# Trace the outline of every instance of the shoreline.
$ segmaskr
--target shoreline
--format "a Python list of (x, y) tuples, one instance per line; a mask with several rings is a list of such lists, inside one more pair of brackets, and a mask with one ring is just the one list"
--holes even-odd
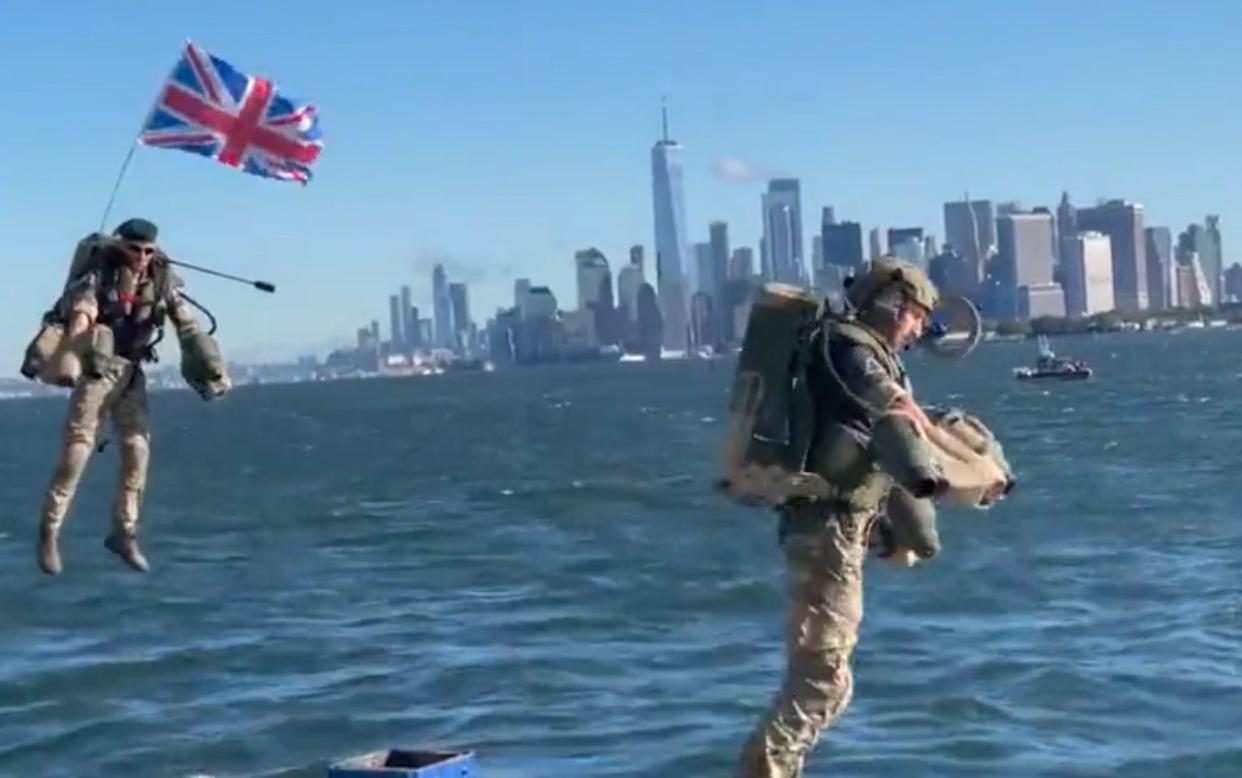
[[(1242, 322), (1215, 320), (1206, 323), (1200, 320), (1185, 322), (1166, 323), (1145, 327), (1135, 323), (1121, 328), (1037, 331), (997, 334), (996, 330), (984, 331), (980, 344), (1016, 343), (1035, 339), (1041, 334), (1051, 338), (1083, 336), (1154, 335), (1164, 334), (1179, 335), (1188, 332), (1234, 332), (1242, 330)], [(546, 363), (524, 364), (490, 370), (446, 371), (442, 373), (396, 372), (380, 372), (372, 374), (344, 374), (337, 376), (312, 375), (294, 378), (277, 378), (237, 383), (233, 390), (259, 386), (281, 386), (349, 381), (412, 378), (433, 378), (439, 375), (505, 373), (515, 370), (526, 370), (569, 365), (573, 362), (556, 361)], [(0, 402), (30, 399), (67, 398), (70, 390), (44, 386), (19, 377), (0, 378)], [(658, 360), (658, 362), (714, 362), (733, 358), (737, 355), (731, 351), (710, 357), (686, 356)], [(188, 386), (155, 384), (148, 387), (151, 393), (191, 391)], [(646, 360), (624, 359), (616, 360), (593, 360), (578, 364), (643, 364)]]

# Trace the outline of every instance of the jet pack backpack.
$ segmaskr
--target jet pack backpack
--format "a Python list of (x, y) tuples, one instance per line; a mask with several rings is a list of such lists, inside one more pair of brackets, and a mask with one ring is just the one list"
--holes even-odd
[[(721, 474), (716, 487), (743, 504), (781, 505), (794, 498), (832, 498), (837, 491), (817, 474), (805, 471), (812, 431), (813, 403), (805, 380), (813, 336), (827, 320), (839, 316), (848, 319), (844, 311), (834, 310), (829, 300), (813, 295), (801, 287), (770, 282), (758, 289), (750, 311), (731, 395), (728, 427), (722, 452)], [(982, 336), (982, 322), (973, 304), (960, 296), (946, 296), (933, 314), (928, 332), (918, 344), (921, 351), (946, 361), (960, 361), (976, 347)], [(962, 485), (968, 502), (976, 498), (973, 476), (990, 469), (973, 466), (988, 455), (968, 450), (944, 430), (934, 430), (930, 442), (937, 455), (950, 465), (949, 482)]]
[(807, 345), (824, 312), (824, 301), (795, 286), (769, 283), (759, 289), (751, 308), (736, 371), (729, 408), (728, 430), (722, 453), (722, 474), (717, 486), (733, 498), (747, 504), (764, 503), (779, 505), (794, 497), (822, 497), (830, 495), (830, 486), (819, 476), (803, 471), (812, 425), (797, 422), (812, 415), (812, 402), (804, 379)]

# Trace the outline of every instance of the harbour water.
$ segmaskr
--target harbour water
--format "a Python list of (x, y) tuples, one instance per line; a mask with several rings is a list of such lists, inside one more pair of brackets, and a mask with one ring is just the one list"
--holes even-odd
[[(28, 399), (0, 403), (0, 485), (5, 513), (0, 533), (0, 776), (319, 776), (333, 759), (377, 748), (420, 745), (473, 748), (486, 778), (727, 776), (743, 740), (780, 680), (781, 562), (771, 515), (727, 503), (710, 491), (732, 375), (731, 362), (552, 366), (513, 372), (244, 388), (211, 406), (184, 392), (154, 396), (154, 458), (143, 526), (153, 573), (133, 575), (102, 548), (117, 455), (113, 446), (93, 460), (65, 532), (65, 575), (51, 580), (38, 572), (33, 558), (36, 512), (53, 463), (64, 400)], [(920, 399), (955, 403), (976, 412), (997, 430), (1021, 482), (1011, 498), (990, 512), (945, 511), (942, 556), (909, 570), (869, 563), (855, 702), (810, 759), (809, 776), (1221, 776), (1242, 774), (1242, 537), (1237, 476), (1242, 445), (1242, 334), (1221, 331), (1054, 339), (1058, 353), (1083, 358), (1097, 370), (1091, 381), (1051, 384), (1013, 381), (1009, 369), (1034, 360), (1034, 343), (987, 343), (960, 366), (910, 359)]]

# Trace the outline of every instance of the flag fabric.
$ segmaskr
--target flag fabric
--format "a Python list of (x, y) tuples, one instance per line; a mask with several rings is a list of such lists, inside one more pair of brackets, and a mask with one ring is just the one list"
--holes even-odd
[(312, 175), (311, 168), (323, 146), (315, 107), (279, 92), (272, 81), (243, 73), (188, 40), (176, 65), (162, 88), (138, 141), (147, 146), (176, 149), (209, 157), (248, 174), (307, 184)]

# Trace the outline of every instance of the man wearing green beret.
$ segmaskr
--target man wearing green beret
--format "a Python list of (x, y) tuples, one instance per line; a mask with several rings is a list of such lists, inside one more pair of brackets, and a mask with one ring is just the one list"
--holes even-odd
[[(150, 566), (138, 543), (139, 514), (147, 477), (150, 441), (147, 392), (142, 364), (155, 360), (154, 344), (160, 338), (166, 318), (172, 322), (182, 343), (183, 366), (188, 344), (210, 336), (202, 332), (182, 294), (183, 281), (172, 272), (157, 244), (157, 226), (150, 221), (134, 218), (121, 223), (110, 237), (94, 233), (79, 243), (67, 284), (51, 315), (64, 322), (66, 341), (88, 335), (90, 344), (82, 355), (81, 377), (74, 384), (62, 437), (59, 460), (42, 504), (37, 551), (38, 564), (48, 575), (58, 575), (63, 567), (58, 545), (59, 533), (94, 445), (102, 418), (111, 415), (120, 457), (120, 472), (111, 515), (111, 530), (103, 545), (136, 571), (146, 572)], [(221, 365), (213, 397), (224, 393), (229, 386)]]

